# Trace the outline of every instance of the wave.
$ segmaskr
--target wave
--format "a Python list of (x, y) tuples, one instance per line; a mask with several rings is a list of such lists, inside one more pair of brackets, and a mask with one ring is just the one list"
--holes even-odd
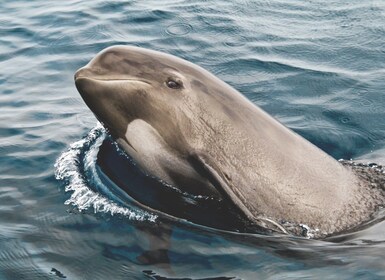
[(140, 209), (133, 208), (126, 204), (116, 202), (94, 190), (106, 189), (99, 176), (96, 171), (96, 159), (99, 148), (106, 137), (106, 133), (102, 125), (98, 123), (96, 127), (91, 130), (84, 138), (70, 145), (69, 149), (63, 153), (57, 160), (55, 164), (55, 178), (60, 181), (64, 182), (65, 187), (65, 191), (71, 194), (69, 199), (64, 202), (67, 205), (72, 205), (82, 212), (91, 209), (96, 213), (108, 213), (112, 215), (120, 215), (135, 221), (146, 221), (155, 222), (158, 216)]

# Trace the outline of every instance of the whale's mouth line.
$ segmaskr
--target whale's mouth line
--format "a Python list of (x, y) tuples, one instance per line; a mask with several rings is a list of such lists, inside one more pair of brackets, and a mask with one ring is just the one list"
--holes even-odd
[(86, 80), (96, 81), (107, 82), (120, 82), (137, 83), (141, 83), (149, 85), (151, 85), (151, 83), (145, 80), (134, 79), (124, 78), (99, 78), (83, 76), (78, 76), (80, 77), (75, 77), (75, 82), (76, 82), (83, 79)]

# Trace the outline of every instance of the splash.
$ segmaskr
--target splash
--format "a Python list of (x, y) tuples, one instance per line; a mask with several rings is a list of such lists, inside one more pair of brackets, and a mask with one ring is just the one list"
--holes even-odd
[(96, 171), (96, 157), (100, 146), (106, 137), (106, 133), (102, 125), (98, 123), (96, 127), (91, 130), (86, 137), (72, 144), (67, 151), (62, 154), (57, 160), (55, 164), (55, 178), (60, 181), (63, 181), (65, 185), (65, 191), (71, 193), (70, 198), (64, 202), (67, 205), (73, 205), (80, 211), (84, 211), (89, 209), (93, 209), (95, 213), (108, 213), (112, 215), (121, 215), (131, 220), (140, 221), (149, 221), (154, 222), (157, 218), (157, 216), (142, 210), (130, 208), (127, 206), (122, 206), (90, 188), (90, 185), (96, 185), (94, 189), (103, 189), (107, 188), (103, 184)]

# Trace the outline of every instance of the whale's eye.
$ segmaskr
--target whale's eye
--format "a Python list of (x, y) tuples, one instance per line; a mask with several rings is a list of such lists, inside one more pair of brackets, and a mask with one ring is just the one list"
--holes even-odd
[(182, 86), (182, 82), (174, 80), (175, 79), (168, 79), (166, 82), (166, 84), (169, 88), (174, 89), (180, 89)]

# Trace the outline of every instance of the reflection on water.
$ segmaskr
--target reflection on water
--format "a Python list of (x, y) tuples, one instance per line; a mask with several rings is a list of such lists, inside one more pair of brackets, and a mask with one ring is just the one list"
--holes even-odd
[[(384, 59), (385, 33), (385, 3), (381, 1), (301, 1), (186, 1), (119, 1), (107, 0), (85, 1), (2, 1), (0, 8), (0, 211), (0, 279), (165, 279), (170, 278), (213, 279), (296, 279), (300, 278), (379, 279), (385, 277), (384, 256), (384, 221), (353, 234), (349, 234), (337, 240), (318, 241), (279, 236), (268, 236), (231, 233), (164, 219), (127, 201), (105, 189), (98, 189), (96, 157), (98, 149), (91, 150), (98, 145), (91, 141), (85, 149), (70, 145), (82, 140), (94, 126), (95, 119), (76, 91), (73, 81), (74, 71), (84, 65), (101, 49), (114, 44), (131, 44), (167, 52), (198, 64), (232, 85), (255, 103), (335, 158), (371, 160), (384, 163), (385, 131)], [(54, 165), (62, 153), (67, 151), (67, 164), (57, 165), (64, 180), (56, 181)], [(80, 184), (76, 196), (74, 184)]]

